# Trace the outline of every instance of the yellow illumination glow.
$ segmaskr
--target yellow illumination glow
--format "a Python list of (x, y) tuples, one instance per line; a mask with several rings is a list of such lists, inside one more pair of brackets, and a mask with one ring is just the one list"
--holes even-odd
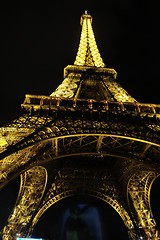
[(87, 14), (83, 14), (81, 19), (82, 31), (81, 33), (80, 42), (77, 54), (76, 59), (74, 63), (75, 65), (84, 66), (105, 67), (105, 64), (104, 64), (99, 52), (95, 39), (95, 38), (92, 27), (92, 19), (91, 15)]
[(4, 147), (7, 143), (5, 139), (3, 138), (1, 138), (0, 141), (0, 147)]

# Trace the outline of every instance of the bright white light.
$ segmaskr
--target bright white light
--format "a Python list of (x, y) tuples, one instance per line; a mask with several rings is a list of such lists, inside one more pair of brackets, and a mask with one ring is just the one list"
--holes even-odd
[(18, 237), (17, 240), (44, 240), (41, 238), (23, 238), (19, 237), (21, 238)]

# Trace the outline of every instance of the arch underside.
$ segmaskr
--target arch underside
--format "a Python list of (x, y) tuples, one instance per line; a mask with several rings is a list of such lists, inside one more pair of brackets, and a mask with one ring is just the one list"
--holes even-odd
[[(34, 177), (27, 181), (27, 185), (33, 185), (34, 182), (38, 183), (41, 182), (34, 193), (36, 198), (41, 198), (40, 202), (35, 203), (34, 207), (34, 211), (27, 210), (25, 217), (23, 212), (15, 222), (12, 213), (4, 230), (4, 239), (10, 239), (7, 237), (15, 233), (15, 229), (21, 234), (26, 236), (30, 233), (41, 216), (51, 205), (64, 198), (77, 194), (87, 194), (99, 198), (112, 206), (118, 213), (121, 217), (128, 230), (132, 231), (134, 225), (125, 202), (115, 183), (113, 176), (106, 180), (106, 176), (110, 176), (111, 171), (107, 172), (107, 167), (102, 175), (102, 168), (97, 176), (98, 170), (87, 172), (86, 169), (78, 169), (80, 176), (75, 174), (75, 180), (71, 177), (77, 166), (66, 176), (59, 169), (60, 163), (69, 159), (87, 158), (96, 159), (96, 162), (111, 162), (116, 162), (114, 170), (127, 198), (127, 191), (132, 193), (131, 188), (135, 186), (132, 184), (128, 185), (129, 180), (134, 178), (142, 169), (146, 170), (152, 180), (145, 181), (143, 193), (147, 196), (145, 204), (154, 229), (155, 227), (154, 220), (150, 209), (149, 198), (150, 187), (153, 181), (159, 175), (159, 157), (160, 155), (158, 142), (159, 136), (158, 132), (155, 133), (151, 127), (146, 135), (146, 126), (133, 124), (129, 123), (127, 129), (126, 123), (124, 127), (122, 122), (106, 122), (102, 124), (101, 121), (76, 120), (72, 121), (63, 119), (56, 122), (51, 122), (47, 125), (24, 138), (20, 141), (3, 152), (1, 156), (5, 156), (1, 163), (1, 177), (0, 182), (2, 187), (4, 186), (16, 176), (21, 175), (23, 179), (23, 176), (32, 173)], [(20, 187), (20, 191), (25, 194), (26, 188), (28, 196), (31, 194), (30, 187), (27, 187), (23, 180)], [(23, 198), (20, 193), (15, 208), (12, 212), (16, 211)], [(24, 209), (31, 209), (29, 200), (24, 203)], [(56, 177), (60, 176), (61, 186), (55, 185)], [(149, 218), (143, 217), (144, 226), (147, 226)], [(48, 167), (51, 162), (52, 173)], [(139, 201), (140, 195), (133, 201)], [(146, 171), (141, 177), (145, 177)], [(45, 171), (41, 170), (43, 165)], [(63, 171), (68, 171), (66, 167)], [(151, 172), (156, 172), (153, 176)], [(43, 183), (39, 179), (44, 179)], [(135, 185), (138, 181), (133, 181)], [(139, 214), (142, 209), (138, 209)], [(155, 161), (156, 167), (153, 166)], [(134, 167), (130, 167), (133, 163)], [(86, 176), (89, 176), (87, 180)], [(78, 190), (76, 186), (79, 186)]]
[[(112, 174), (113, 170), (117, 172), (116, 165), (118, 163), (118, 173), (123, 179), (119, 179), (119, 183), (126, 186), (126, 192), (135, 193), (131, 190), (137, 185), (140, 178), (144, 178), (144, 183), (143, 192), (146, 199), (144, 206), (138, 210), (138, 215), (143, 208), (150, 216), (146, 218), (146, 216), (143, 217), (143, 225), (148, 226), (149, 217), (154, 229), (156, 224), (152, 215), (149, 203), (151, 185), (153, 181), (158, 175), (158, 170), (148, 164), (150, 160), (147, 156), (150, 149), (157, 147), (149, 143), (136, 139), (130, 139), (122, 136), (95, 134), (78, 134), (74, 136), (64, 136), (42, 141), (41, 142), (19, 151), (19, 163), (15, 169), (22, 177), (20, 192), (15, 208), (8, 221), (8, 224), (4, 231), (5, 240), (8, 236), (7, 232), (14, 235), (15, 231), (26, 236), (30, 234), (41, 216), (50, 206), (67, 197), (75, 195), (88, 195), (96, 197), (111, 205), (118, 213), (121, 217), (128, 231), (133, 231), (134, 225), (125, 202), (115, 182), (114, 176)], [(14, 222), (15, 211), (21, 207), (21, 203), (26, 211), (19, 212), (19, 217)], [(34, 186), (34, 198), (43, 200), (39, 202), (34, 202), (33, 210), (30, 206), (33, 192), (33, 184)], [(23, 203), (24, 196), (27, 192), (28, 199)], [(33, 175), (33, 177), (27, 178), (27, 182), (22, 180), (29, 175)], [(142, 169), (145, 170), (139, 178), (137, 176)], [(135, 198), (135, 202), (140, 200), (141, 190), (140, 195)], [(93, 162), (98, 167), (92, 169)], [(149, 177), (149, 180), (145, 181), (146, 173)], [(12, 173), (7, 174), (12, 178)], [(22, 166), (20, 163), (23, 156)], [(110, 168), (113, 163), (114, 169)], [(86, 169), (86, 165), (91, 170)], [(80, 166), (76, 163), (80, 162)], [(133, 167), (129, 168), (130, 164)], [(46, 191), (45, 195), (42, 194)], [(26, 155), (26, 149), (28, 153)], [(14, 159), (13, 154), (12, 159)], [(85, 159), (90, 159), (89, 161)]]
[(0, 159), (2, 159), (8, 155), (42, 141), (51, 139), (61, 138), (65, 138), (83, 135), (96, 135), (96, 134), (104, 136), (116, 136), (120, 138), (125, 138), (148, 143), (159, 147), (160, 137), (160, 130), (159, 123), (154, 118), (141, 117), (136, 114), (132, 116), (128, 115), (124, 115), (120, 113), (101, 112), (87, 111), (72, 111), (66, 110), (68, 111), (60, 111), (55, 113), (55, 116), (45, 118), (44, 116), (23, 114), (19, 119), (14, 121), (7, 127), (2, 130), (2, 135), (6, 137), (2, 141), (6, 140), (6, 144), (2, 149), (2, 151), (0, 155)]
[(41, 141), (36, 141), (36, 138), (28, 140), (28, 147), (24, 147), (24, 141), (23, 144), (23, 148), (15, 153), (11, 154), (6, 157), (1, 161), (0, 173), (0, 187), (2, 187), (8, 183), (12, 178), (17, 176), (28, 169), (35, 165), (40, 165), (50, 161), (71, 156), (84, 155), (96, 155), (102, 157), (107, 156), (111, 156), (118, 157), (126, 159), (133, 159), (145, 162), (150, 164), (152, 160), (153, 166), (156, 162), (156, 169), (158, 169), (159, 163), (160, 148), (159, 148), (158, 144), (143, 140), (120, 135), (106, 134), (102, 132), (94, 134), (92, 133), (83, 133), (68, 135), (63, 135), (55, 137), (46, 135), (44, 131), (44, 137), (41, 136)]

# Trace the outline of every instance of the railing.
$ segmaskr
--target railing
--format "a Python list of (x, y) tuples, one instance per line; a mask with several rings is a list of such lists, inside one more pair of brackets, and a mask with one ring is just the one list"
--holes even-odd
[(26, 109), (31, 109), (29, 108), (36, 109), (55, 109), (60, 108), (81, 109), (90, 109), (94, 111), (98, 111), (98, 110), (102, 111), (121, 112), (147, 114), (151, 114), (155, 115), (160, 114), (160, 104), (143, 103), (135, 102), (114, 102), (103, 100), (105, 101), (96, 101), (92, 99), (84, 100), (86, 99), (77, 99), (71, 98), (73, 99), (57, 98), (48, 96), (44, 96), (26, 95), (25, 101), (24, 102), (21, 106)]

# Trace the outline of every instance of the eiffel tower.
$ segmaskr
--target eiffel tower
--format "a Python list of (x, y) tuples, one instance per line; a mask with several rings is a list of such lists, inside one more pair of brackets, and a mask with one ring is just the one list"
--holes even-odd
[(59, 201), (74, 196), (89, 196), (97, 198), (109, 205), (120, 215), (128, 233), (128, 239), (134, 240), (139, 239), (156, 240), (160, 239), (160, 234), (155, 221), (150, 204), (150, 193), (153, 182), (160, 174), (159, 158), (160, 154), (160, 105), (154, 104), (140, 103), (131, 96), (116, 80), (117, 73), (114, 69), (106, 67), (102, 59), (97, 46), (92, 26), (92, 16), (85, 11), (80, 20), (82, 28), (78, 51), (73, 65), (69, 65), (64, 68), (64, 79), (54, 92), (48, 96), (27, 94), (22, 105), (22, 113), (17, 118), (0, 128), (0, 189), (4, 187), (16, 177), (20, 175), (20, 187), (18, 196), (14, 207), (3, 230), (3, 240), (15, 240), (17, 235), (23, 237), (30, 237), (37, 223), (46, 210)]

